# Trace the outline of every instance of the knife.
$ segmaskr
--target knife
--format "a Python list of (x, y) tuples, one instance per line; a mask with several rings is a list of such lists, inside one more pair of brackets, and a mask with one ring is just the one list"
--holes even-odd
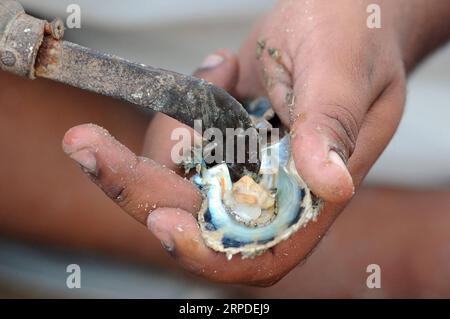
[[(118, 99), (165, 114), (193, 128), (195, 120), (202, 120), (202, 129), (217, 128), (222, 131), (223, 139), (221, 146), (225, 146), (227, 128), (240, 128), (243, 130), (235, 131), (237, 138), (253, 139), (257, 133), (249, 115), (240, 103), (225, 91), (204, 80), (170, 71), (137, 63), (109, 54), (103, 53), (63, 40), (64, 25), (61, 19), (56, 19), (50, 22), (26, 14), (20, 3), (14, 0), (0, 0), (0, 69), (31, 79), (39, 77), (46, 78), (79, 88)], [(232, 162), (227, 163), (235, 180), (244, 174), (257, 173), (259, 167), (258, 148), (252, 150), (246, 142), (245, 163), (238, 163), (236, 159), (236, 147), (233, 147)]]

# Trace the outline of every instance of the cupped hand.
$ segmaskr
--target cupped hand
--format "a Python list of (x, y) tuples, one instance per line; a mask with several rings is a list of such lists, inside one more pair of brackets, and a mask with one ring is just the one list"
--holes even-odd
[(64, 150), (81, 165), (95, 183), (127, 212), (148, 227), (177, 261), (186, 269), (214, 281), (258, 285), (269, 285), (276, 282), (307, 257), (352, 196), (355, 190), (390, 140), (401, 118), (405, 96), (405, 74), (404, 59), (393, 15), (385, 17), (383, 29), (369, 29), (366, 24), (368, 2), (362, 1), (280, 1), (274, 10), (258, 27), (246, 43), (237, 57), (227, 51), (221, 51), (209, 57), (196, 75), (226, 89), (241, 98), (267, 95), (283, 123), (291, 129), (294, 160), (299, 172), (315, 194), (324, 200), (325, 204), (318, 219), (269, 251), (252, 259), (242, 259), (238, 256), (228, 261), (224, 255), (213, 251), (204, 245), (195, 217), (200, 205), (201, 197), (193, 185), (173, 171), (180, 173), (170, 159), (170, 142), (166, 144), (174, 127), (183, 125), (162, 115), (157, 115), (148, 129), (144, 152), (150, 159), (136, 156), (102, 129), (93, 125), (82, 125), (68, 131), (63, 142)]

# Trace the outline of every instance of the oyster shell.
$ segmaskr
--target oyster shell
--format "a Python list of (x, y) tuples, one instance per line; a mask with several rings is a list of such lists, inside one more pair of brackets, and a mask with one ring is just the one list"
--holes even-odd
[(320, 202), (312, 193), (297, 172), (290, 152), (290, 137), (288, 133), (282, 138), (261, 148), (261, 165), (257, 181), (252, 176), (243, 176), (239, 181), (232, 183), (227, 165), (223, 163), (210, 168), (203, 167), (199, 173), (193, 177), (193, 181), (202, 191), (204, 195), (204, 201), (201, 209), (198, 214), (198, 222), (206, 245), (216, 251), (226, 253), (229, 260), (234, 255), (240, 253), (243, 258), (255, 257), (289, 237), (301, 227), (306, 226), (308, 222), (315, 219), (319, 212)]

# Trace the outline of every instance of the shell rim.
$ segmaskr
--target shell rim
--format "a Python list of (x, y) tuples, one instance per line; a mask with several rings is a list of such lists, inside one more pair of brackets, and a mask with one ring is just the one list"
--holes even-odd
[(303, 210), (298, 221), (284, 230), (272, 240), (264, 244), (252, 243), (246, 244), (240, 247), (229, 247), (225, 248), (222, 243), (209, 234), (212, 232), (206, 228), (205, 214), (208, 208), (208, 199), (205, 193), (203, 197), (202, 205), (198, 213), (198, 217), (197, 218), (203, 240), (208, 247), (218, 252), (226, 253), (228, 259), (230, 259), (236, 254), (242, 254), (242, 259), (253, 258), (262, 254), (269, 249), (286, 240), (301, 228), (306, 226), (311, 220), (316, 221), (318, 215), (322, 207), (322, 201), (314, 195), (303, 180), (294, 169), (295, 175), (294, 175), (299, 187), (303, 189), (305, 193), (301, 206)]

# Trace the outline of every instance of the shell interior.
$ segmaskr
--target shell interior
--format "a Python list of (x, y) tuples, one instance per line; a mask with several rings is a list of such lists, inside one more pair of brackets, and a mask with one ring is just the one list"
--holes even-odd
[[(204, 168), (192, 179), (203, 192), (205, 198), (201, 209), (198, 215), (198, 220), (205, 243), (211, 248), (217, 251), (226, 253), (229, 259), (235, 254), (241, 253), (242, 258), (255, 257), (289, 237), (301, 227), (306, 225), (310, 220), (315, 219), (319, 211), (318, 201), (297, 173), (290, 151), (290, 138), (288, 134), (280, 140), (261, 149), (261, 165), (258, 183), (247, 178), (239, 185), (233, 184), (226, 164), (220, 164), (208, 169)], [(273, 196), (273, 202), (268, 197)]]

